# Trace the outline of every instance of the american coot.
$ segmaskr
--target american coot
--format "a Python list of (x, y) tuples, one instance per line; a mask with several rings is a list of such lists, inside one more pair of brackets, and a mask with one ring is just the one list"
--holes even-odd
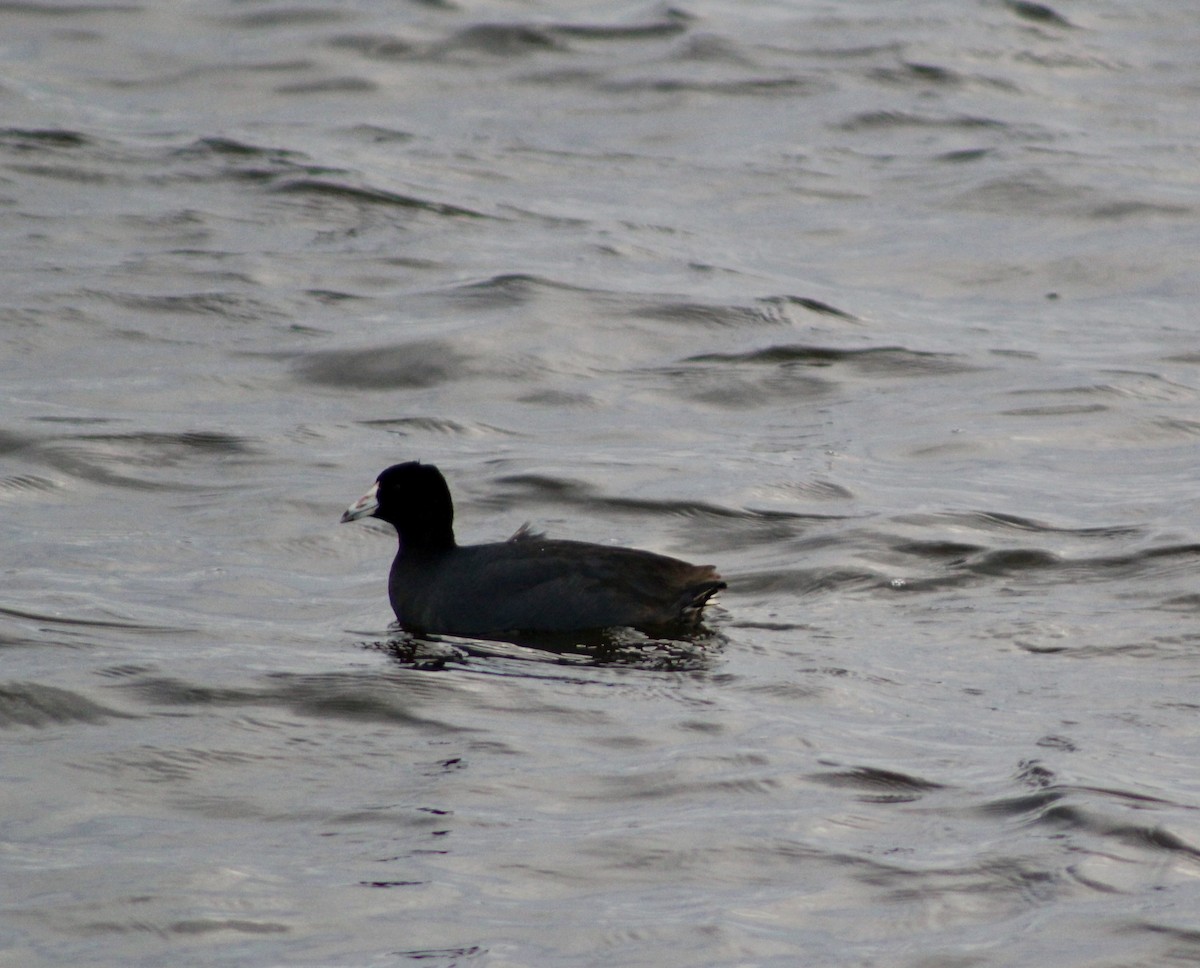
[(395, 465), (383, 471), (369, 491), (342, 514), (342, 523), (372, 516), (394, 525), (399, 535), (399, 548), (391, 568), (388, 587), (390, 602), (401, 625), (412, 631), (479, 636), (509, 632), (561, 632), (627, 626), (649, 631), (695, 626), (708, 599), (727, 585), (710, 565), (696, 565), (651, 552), (568, 540), (549, 540), (524, 528), (504, 542), (459, 547), (453, 534), (453, 506), (446, 480), (435, 466), (414, 461)]

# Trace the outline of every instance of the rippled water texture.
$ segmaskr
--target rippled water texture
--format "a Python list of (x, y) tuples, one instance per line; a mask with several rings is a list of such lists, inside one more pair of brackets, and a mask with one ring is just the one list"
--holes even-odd
[[(0, 527), (5, 549), (0, 609), (0, 964), (7, 965), (858, 966), (1184, 965), (1200, 961), (1200, 649), (1197, 296), (1200, 27), (1193, 4), (991, 0), (633, 4), (380, 2), (52, 3), (0, 3), (0, 314)], [(338, 516), (390, 462), (435, 461), (451, 480), (463, 540), (498, 540), (527, 521), (555, 536), (634, 545), (717, 565), (730, 583), (703, 636), (673, 642), (620, 632), (555, 644), (411, 639), (390, 632), (385, 582), (395, 539), (375, 522), (338, 526)]]

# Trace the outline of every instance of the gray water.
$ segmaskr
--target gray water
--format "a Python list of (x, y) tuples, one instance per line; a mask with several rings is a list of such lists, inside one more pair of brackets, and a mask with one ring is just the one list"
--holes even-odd
[[(1200, 19), (1191, 0), (1038, 4), (987, 0), (629, 4), (546, 2), (34, 3), (0, 4), (2, 590), (0, 594), (0, 964), (6, 966), (872, 966), (1183, 965), (1200, 961), (1199, 275)], [(418, 458), (441, 465), (456, 496), (461, 540), (498, 540), (528, 521), (558, 537), (629, 544), (717, 565), (730, 583), (705, 637), (549, 652), (489, 642), (405, 639), (390, 628), (385, 583), (395, 537), (375, 523), (338, 526), (338, 515), (390, 462)]]

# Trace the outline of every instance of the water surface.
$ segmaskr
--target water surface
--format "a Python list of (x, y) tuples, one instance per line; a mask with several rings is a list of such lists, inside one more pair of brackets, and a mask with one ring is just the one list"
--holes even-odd
[[(6, 965), (1029, 965), (1190, 964), (1200, 956), (1197, 447), (1197, 22), (1188, 4), (881, 3), (359, 3), (333, 4), (10, 4), (1, 8), (2, 327), (0, 705), (0, 962)], [(556, 536), (633, 545), (718, 565), (730, 584), (699, 641), (617, 640), (556, 652), (468, 640), (403, 641), (390, 632), (385, 580), (395, 538), (377, 524), (338, 527), (338, 515), (388, 463), (417, 457), (441, 465), (455, 494), (462, 540), (502, 539), (527, 520)]]

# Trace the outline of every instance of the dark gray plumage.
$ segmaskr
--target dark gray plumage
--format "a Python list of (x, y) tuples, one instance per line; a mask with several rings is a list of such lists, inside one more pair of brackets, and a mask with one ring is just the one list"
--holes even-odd
[(434, 465), (406, 462), (383, 470), (372, 489), (342, 515), (342, 523), (371, 515), (396, 526), (400, 544), (389, 575), (389, 599), (398, 620), (406, 629), (433, 633), (481, 635), (509, 632), (560, 632), (627, 626), (650, 631), (697, 624), (707, 601), (726, 585), (714, 568), (640, 550), (564, 540), (551, 540), (523, 529), (506, 542), (458, 546), (453, 533), (453, 503), (444, 477)]

